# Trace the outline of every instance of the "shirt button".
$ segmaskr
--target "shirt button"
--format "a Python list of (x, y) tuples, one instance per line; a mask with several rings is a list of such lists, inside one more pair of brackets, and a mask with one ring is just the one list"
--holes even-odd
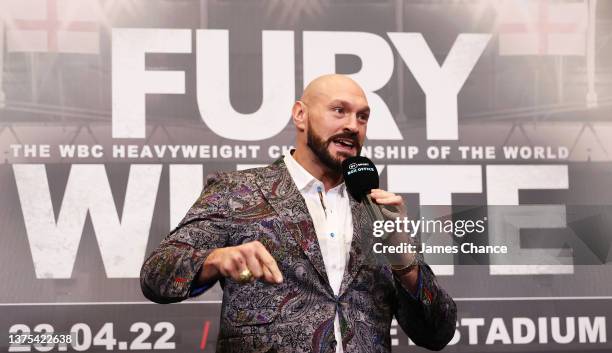
[(330, 234), (331, 237), (334, 237), (335, 235), (334, 231), (333, 233), (332, 231)]

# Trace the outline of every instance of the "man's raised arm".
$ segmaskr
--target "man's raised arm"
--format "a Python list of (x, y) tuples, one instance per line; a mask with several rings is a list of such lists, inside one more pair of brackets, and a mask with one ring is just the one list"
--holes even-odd
[(181, 221), (178, 226), (165, 237), (160, 244), (145, 261), (142, 267), (140, 275), (140, 281), (142, 292), (149, 300), (159, 303), (167, 303), (178, 302), (199, 294), (203, 292), (202, 285), (207, 289), (215, 283), (217, 277), (210, 278), (210, 283), (202, 283), (199, 279), (202, 266), (210, 253), (216, 249), (224, 247), (227, 243), (228, 238), (233, 232), (233, 226), (228, 202), (231, 190), (230, 180), (223, 173), (216, 173), (209, 177), (200, 196)]

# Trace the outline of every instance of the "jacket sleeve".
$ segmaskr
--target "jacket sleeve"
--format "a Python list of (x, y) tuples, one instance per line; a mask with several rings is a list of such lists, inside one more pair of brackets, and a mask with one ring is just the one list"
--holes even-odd
[(202, 288), (210, 288), (215, 283), (208, 283), (204, 286), (197, 288), (193, 285), (206, 258), (214, 249), (225, 246), (228, 238), (232, 232), (231, 214), (228, 206), (231, 189), (229, 181), (225, 174), (217, 173), (209, 177), (199, 197), (175, 229), (170, 232), (144, 262), (140, 274), (140, 283), (143, 294), (150, 300), (157, 303), (169, 303), (178, 302), (202, 293)]
[(410, 293), (400, 282), (398, 278), (394, 275), (397, 303), (395, 314), (399, 325), (415, 344), (424, 348), (437, 351), (443, 349), (454, 336), (456, 324), (456, 305), (454, 301), (438, 283), (430, 267), (419, 258), (419, 288), (416, 296)]

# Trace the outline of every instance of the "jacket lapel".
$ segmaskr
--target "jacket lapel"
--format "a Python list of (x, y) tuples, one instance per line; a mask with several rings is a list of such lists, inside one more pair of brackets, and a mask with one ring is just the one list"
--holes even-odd
[(339, 293), (340, 296), (345, 292), (350, 284), (356, 276), (367, 258), (372, 251), (373, 241), (372, 243), (371, 223), (363, 205), (357, 201), (349, 194), (350, 200), (353, 229), (353, 236), (349, 256), (349, 260), (345, 269)]
[(257, 183), (263, 194), (272, 207), (280, 217), (287, 230), (295, 239), (316, 270), (318, 272), (331, 293), (333, 292), (330, 286), (320, 248), (312, 219), (308, 211), (305, 201), (290, 175), (282, 158), (280, 158), (258, 175)]

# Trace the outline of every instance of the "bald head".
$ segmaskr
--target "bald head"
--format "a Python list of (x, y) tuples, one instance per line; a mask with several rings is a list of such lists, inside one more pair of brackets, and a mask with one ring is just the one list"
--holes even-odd
[(320, 99), (324, 99), (342, 93), (360, 97), (361, 98), (365, 99), (365, 94), (359, 85), (353, 80), (346, 75), (336, 74), (327, 74), (319, 77), (311, 81), (305, 88), (302, 96), (300, 100), (308, 104)]

